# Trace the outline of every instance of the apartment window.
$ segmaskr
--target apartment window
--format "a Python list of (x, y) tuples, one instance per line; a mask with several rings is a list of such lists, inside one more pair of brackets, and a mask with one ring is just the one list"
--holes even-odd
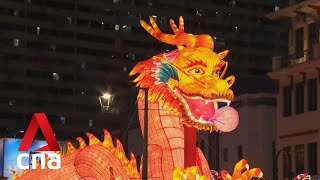
[(19, 47), (19, 39), (15, 39), (17, 38), (13, 39), (13, 43), (14, 47)]
[(157, 20), (157, 16), (156, 15), (152, 15), (152, 18), (156, 21)]
[(132, 30), (131, 26), (124, 25), (123, 28), (123, 32), (131, 32), (131, 28)]
[(228, 148), (224, 148), (223, 153), (223, 157), (225, 162), (229, 161), (228, 160)]
[(295, 148), (295, 161), (296, 166), (295, 170), (296, 174), (303, 174), (304, 172), (304, 144), (299, 144), (301, 145), (296, 145)]
[(300, 114), (304, 112), (304, 86), (303, 82), (302, 82), (295, 84), (295, 100), (296, 114)]
[(239, 160), (243, 159), (243, 150), (242, 145), (240, 145), (237, 147), (238, 157)]
[(70, 24), (71, 26), (72, 22), (72, 18), (71, 17), (67, 17), (68, 24)]
[(64, 116), (60, 117), (60, 121), (62, 125), (65, 125), (66, 123), (66, 117), (62, 117)]
[(309, 172), (308, 173), (309, 175), (313, 175), (317, 174), (317, 143), (315, 142), (313, 143), (309, 143), (308, 146), (308, 168)]
[(291, 116), (292, 112), (292, 91), (291, 86), (287, 86), (283, 88), (283, 116), (286, 117)]
[(304, 42), (304, 34), (303, 27), (302, 27), (298, 29), (296, 29), (295, 34), (295, 53), (297, 58), (300, 58), (304, 56), (304, 46), (303, 48)]
[(317, 79), (311, 79), (309, 80), (308, 81), (308, 109), (309, 111), (313, 111), (317, 110)]
[(58, 81), (60, 78), (59, 73), (54, 73), (56, 72), (52, 73), (52, 79), (56, 81)]
[(115, 26), (115, 30), (118, 31), (119, 31), (120, 26), (117, 24)]
[(105, 29), (105, 25), (104, 22), (101, 22), (101, 29), (104, 30)]
[(14, 10), (13, 13), (14, 16), (18, 17), (19, 15), (19, 10)]
[(290, 146), (286, 147), (284, 147), (283, 160), (283, 174), (284, 176), (282, 177), (287, 178), (289, 176), (292, 170), (292, 150)]
[(87, 122), (90, 124), (88, 124), (91, 128), (94, 124), (94, 120), (91, 119)]
[(56, 50), (56, 45), (54, 44), (50, 44), (50, 48), (54, 53)]
[(318, 23), (312, 23), (308, 25), (308, 46), (309, 44), (308, 49), (311, 51), (313, 51), (313, 46), (318, 43), (319, 43), (319, 27)]
[(196, 9), (196, 16), (202, 16), (202, 9)]
[(40, 27), (35, 28), (37, 29), (37, 35), (41, 34), (40, 33)]

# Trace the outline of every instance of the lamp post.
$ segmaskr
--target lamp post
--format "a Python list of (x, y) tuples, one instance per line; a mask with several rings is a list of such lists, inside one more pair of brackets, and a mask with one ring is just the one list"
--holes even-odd
[(17, 131), (14, 135), (14, 139), (16, 139), (16, 136), (20, 133), (24, 133), (26, 131), (21, 130)]
[(148, 178), (148, 89), (146, 88), (144, 88), (145, 94), (145, 99), (144, 116), (144, 139), (143, 148), (143, 165), (142, 176), (142, 180), (147, 180)]

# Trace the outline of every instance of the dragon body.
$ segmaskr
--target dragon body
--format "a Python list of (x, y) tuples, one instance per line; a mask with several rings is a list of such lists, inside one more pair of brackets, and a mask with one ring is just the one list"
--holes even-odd
[[(150, 18), (151, 26), (144, 21), (139, 22), (147, 32), (160, 41), (177, 46), (177, 49), (170, 52), (156, 55), (136, 65), (129, 74), (137, 77), (133, 80), (140, 89), (137, 99), (140, 125), (143, 133), (144, 121), (144, 108), (145, 93), (144, 89), (148, 89), (148, 133), (148, 179), (211, 179), (210, 168), (201, 150), (196, 147), (195, 164), (191, 167), (186, 167), (185, 150), (193, 147), (185, 147), (185, 134), (186, 128), (193, 128), (201, 130), (229, 132), (235, 129), (239, 122), (238, 112), (229, 106), (234, 97), (231, 87), (236, 79), (233, 75), (224, 78), (229, 64), (223, 60), (229, 52), (228, 50), (218, 53), (213, 52), (214, 44), (213, 39), (208, 35), (196, 35), (184, 33), (184, 21), (180, 16), (179, 27), (170, 19), (170, 24), (174, 34), (164, 34), (158, 27), (154, 19)], [(82, 138), (77, 139), (80, 145), (78, 149), (74, 148), (69, 142), (67, 155), (61, 155), (62, 167), (57, 170), (44, 170), (38, 169), (30, 171), (24, 171), (20, 177), (16, 173), (14, 178), (19, 180), (30, 179), (79, 179), (83, 180), (106, 179), (114, 180), (141, 179), (141, 175), (138, 170), (136, 159), (132, 153), (128, 160), (119, 139), (114, 144), (108, 131), (104, 130), (104, 141), (100, 141), (93, 135), (88, 132), (89, 142), (88, 146)], [(232, 176), (226, 171), (221, 171), (221, 178), (228, 180), (245, 180), (255, 177), (263, 177), (260, 169), (249, 169), (248, 163), (244, 160), (240, 160), (236, 165)]]

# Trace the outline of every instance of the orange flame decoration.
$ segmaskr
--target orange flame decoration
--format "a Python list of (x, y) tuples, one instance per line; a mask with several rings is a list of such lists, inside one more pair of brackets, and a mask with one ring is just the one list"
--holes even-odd
[[(79, 145), (79, 149), (76, 149), (69, 141), (67, 144), (67, 153), (64, 155), (61, 154), (61, 152), (55, 152), (60, 155), (62, 159), (62, 165), (61, 169), (65, 168), (65, 161), (70, 156), (78, 154), (83, 150), (90, 147), (97, 147), (101, 151), (111, 152), (121, 164), (121, 167), (117, 168), (124, 168), (125, 172), (126, 172), (129, 179), (140, 179), (140, 175), (137, 169), (137, 165), (135, 156), (131, 152), (130, 156), (130, 160), (126, 159), (125, 152), (121, 143), (117, 138), (116, 141), (116, 146), (114, 147), (112, 139), (110, 133), (104, 129), (104, 141), (102, 142), (97, 138), (93, 135), (89, 133), (86, 133), (89, 139), (89, 145), (86, 144), (84, 140), (80, 137), (77, 138)], [(49, 174), (56, 171), (59, 172), (59, 170), (41, 170), (38, 162), (36, 170), (28, 171), (30, 170), (24, 170), (22, 173), (20, 178), (14, 170), (13, 173), (14, 175), (13, 180), (22, 179), (46, 179), (42, 177), (50, 179), (68, 179), (66, 175), (69, 173), (75, 177), (73, 178), (70, 177), (72, 180), (80, 175), (72, 174), (73, 171), (68, 172), (68, 170), (63, 170), (58, 178), (54, 178)], [(46, 155), (46, 164), (50, 159)], [(94, 161), (102, 161), (97, 159)], [(30, 177), (27, 175), (32, 174)], [(35, 175), (34, 172), (38, 172)], [(75, 162), (70, 162), (73, 164)], [(110, 171), (109, 173), (108, 177), (110, 175)], [(114, 172), (114, 176), (116, 176)], [(90, 169), (87, 170), (90, 171)]]

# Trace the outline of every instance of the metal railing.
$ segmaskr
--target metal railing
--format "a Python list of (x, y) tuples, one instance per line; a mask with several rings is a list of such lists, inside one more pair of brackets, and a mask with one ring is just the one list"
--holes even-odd
[(320, 60), (320, 58), (316, 58), (314, 55), (314, 50), (312, 49), (308, 49), (304, 51), (303, 54), (293, 54), (286, 56), (282, 56), (280, 59), (280, 68), (284, 68), (294, 66), (298, 64), (300, 64), (309, 61)]

